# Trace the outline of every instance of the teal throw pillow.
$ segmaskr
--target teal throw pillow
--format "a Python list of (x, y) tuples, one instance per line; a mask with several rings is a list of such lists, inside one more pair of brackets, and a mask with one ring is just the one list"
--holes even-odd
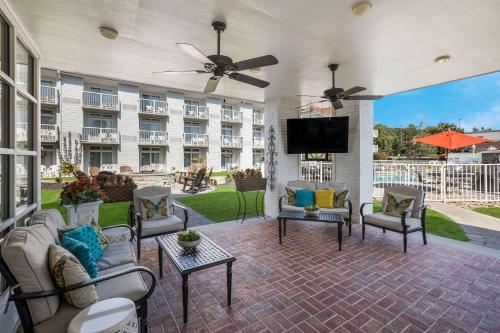
[(299, 207), (304, 207), (310, 205), (314, 205), (314, 191), (306, 189), (300, 189), (302, 190), (298, 190), (295, 192), (296, 206)]
[(61, 242), (61, 245), (75, 256), (85, 269), (91, 278), (97, 277), (98, 271), (97, 262), (93, 257), (90, 248), (84, 243), (66, 236), (64, 235)]
[(64, 233), (64, 236), (66, 236), (84, 243), (90, 250), (96, 262), (100, 260), (103, 254), (103, 251), (96, 230), (89, 224), (85, 224), (85, 225)]

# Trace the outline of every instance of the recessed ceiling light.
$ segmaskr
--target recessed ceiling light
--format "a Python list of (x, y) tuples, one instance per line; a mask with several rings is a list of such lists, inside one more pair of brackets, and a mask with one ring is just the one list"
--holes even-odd
[(254, 74), (256, 74), (260, 73), (261, 69), (260, 67), (256, 67), (256, 68), (249, 69), (250, 72)]
[(364, 13), (372, 8), (372, 3), (369, 1), (362, 1), (357, 3), (352, 7), (352, 11), (353, 15), (358, 16), (362, 16)]
[(105, 38), (113, 40), (117, 38), (118, 36), (118, 32), (115, 30), (111, 28), (105, 27), (99, 27), (98, 29), (101, 35)]
[(440, 63), (445, 63), (449, 61), (450, 60), (450, 56), (448, 55), (444, 55), (440, 56), (434, 59), (435, 62)]

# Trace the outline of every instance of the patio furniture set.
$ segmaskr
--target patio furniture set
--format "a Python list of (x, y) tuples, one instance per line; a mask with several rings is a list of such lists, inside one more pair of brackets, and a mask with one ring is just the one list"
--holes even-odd
[(184, 192), (195, 193), (208, 188), (210, 184), (210, 181), (212, 178), (213, 167), (212, 166), (207, 174), (206, 167), (198, 167), (193, 164), (184, 172), (179, 172), (176, 176), (176, 182), (183, 185), (182, 191)]

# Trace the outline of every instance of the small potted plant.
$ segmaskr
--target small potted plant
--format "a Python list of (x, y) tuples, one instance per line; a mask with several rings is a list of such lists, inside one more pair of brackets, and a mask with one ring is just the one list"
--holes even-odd
[(84, 178), (73, 182), (65, 184), (60, 195), (61, 203), (63, 206), (67, 208), (68, 214), (68, 221), (69, 225), (78, 225), (86, 223), (89, 223), (91, 218), (94, 218), (96, 222), (98, 222), (99, 216), (99, 206), (105, 198), (104, 194), (100, 189), (98, 182), (95, 180), (91, 180), (88, 178)]
[(304, 207), (305, 214), (311, 216), (317, 216), (319, 213), (319, 207), (316, 205), (308, 205)]
[(201, 243), (201, 236), (199, 232), (195, 229), (188, 229), (187, 231), (183, 231), (178, 233), (178, 245), (184, 248), (189, 249), (195, 248), (197, 246)]

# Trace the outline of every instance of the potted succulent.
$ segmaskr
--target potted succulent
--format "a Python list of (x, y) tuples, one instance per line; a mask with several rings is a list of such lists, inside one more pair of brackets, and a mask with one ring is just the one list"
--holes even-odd
[(194, 248), (200, 244), (202, 239), (200, 233), (195, 229), (188, 229), (187, 231), (183, 231), (178, 233), (178, 245), (186, 249), (190, 249)]
[(105, 196), (101, 191), (98, 182), (95, 180), (91, 180), (88, 178), (83, 178), (73, 182), (65, 184), (60, 195), (61, 203), (63, 206), (67, 208), (69, 225), (79, 225), (89, 223), (93, 218), (97, 223), (99, 218), (99, 206), (105, 198)]
[(267, 183), (267, 178), (263, 178), (260, 169), (246, 169), (245, 171), (241, 170), (235, 170), (232, 175), (235, 183), (236, 190), (240, 192), (252, 191), (265, 190)]
[(316, 205), (308, 205), (304, 207), (305, 214), (311, 216), (318, 216), (319, 212), (319, 207)]

